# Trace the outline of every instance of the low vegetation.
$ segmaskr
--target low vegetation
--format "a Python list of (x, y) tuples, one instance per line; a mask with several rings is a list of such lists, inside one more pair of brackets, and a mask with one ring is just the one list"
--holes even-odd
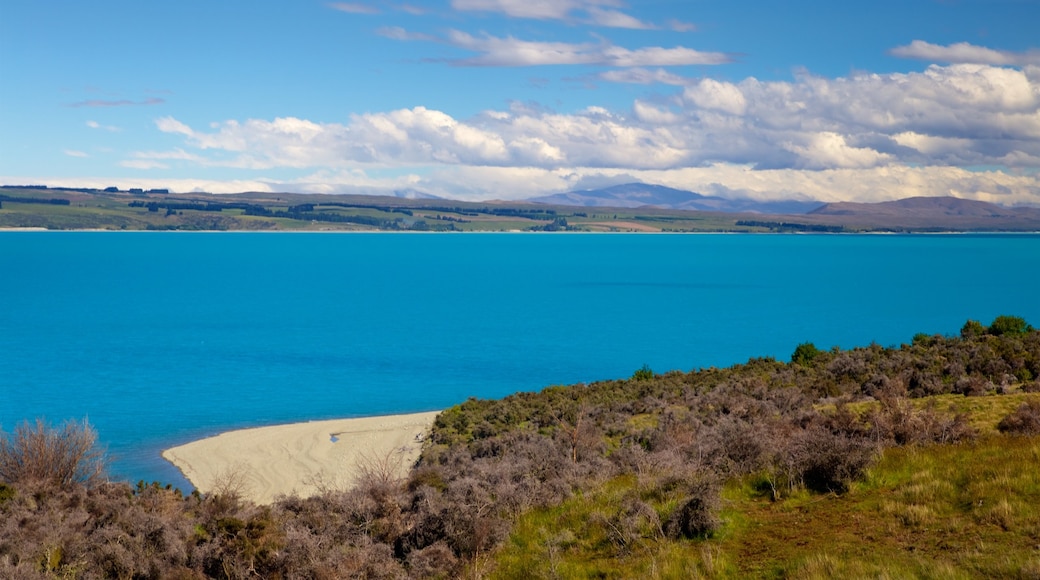
[[(396, 480), (375, 464), (349, 489), (330, 489), (312, 498), (285, 497), (266, 507), (243, 502), (232, 485), (210, 495), (184, 494), (157, 484), (121, 484), (0, 470), (0, 577), (167, 578), (426, 578), (481, 577), (524, 578), (855, 577), (1030, 578), (1040, 576), (1040, 434), (1040, 333), (1017, 317), (1000, 317), (988, 326), (969, 320), (959, 336), (918, 335), (902, 346), (822, 350), (808, 343), (798, 346), (789, 363), (762, 357), (728, 368), (657, 374), (645, 366), (628, 379), (547, 389), (494, 400), (471, 399), (440, 414), (420, 460), (405, 480)], [(56, 429), (40, 422), (19, 427), (0, 444), (0, 466), (17, 465), (28, 453), (18, 438), (42, 441), (66, 428), (90, 434), (87, 425), (73, 423)]]

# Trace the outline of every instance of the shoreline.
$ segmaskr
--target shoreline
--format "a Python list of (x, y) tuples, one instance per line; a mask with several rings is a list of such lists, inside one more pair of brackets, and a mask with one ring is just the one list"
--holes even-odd
[(420, 413), (303, 422), (234, 430), (163, 450), (162, 457), (179, 469), (186, 479), (200, 492), (235, 491), (258, 504), (270, 504), (277, 496), (295, 494), (306, 497), (331, 489), (348, 489), (367, 471), (387, 471), (399, 477), (404, 477), (419, 456), (423, 442), (440, 410)]
[(949, 230), (927, 231), (873, 231), (819, 232), (800, 231), (782, 232), (720, 231), (558, 231), (554, 232), (513, 230), (441, 231), (343, 230), (167, 230), (128, 229), (122, 230), (100, 228), (94, 229), (51, 229), (39, 227), (0, 227), (0, 233), (12, 232), (99, 233), (151, 233), (184, 234), (371, 234), (392, 235), (396, 234), (413, 235), (474, 235), (497, 234), (558, 235), (715, 235), (852, 236), (919, 236), (942, 235), (1012, 235), (1033, 236), (1040, 235), (1040, 230)]

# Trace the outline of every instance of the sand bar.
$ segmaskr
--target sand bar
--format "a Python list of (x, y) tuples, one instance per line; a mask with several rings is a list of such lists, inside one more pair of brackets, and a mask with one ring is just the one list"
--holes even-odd
[(296, 423), (232, 431), (165, 450), (161, 455), (181, 470), (187, 479), (202, 493), (208, 493), (232, 479), (244, 496), (258, 503), (269, 503), (280, 494), (314, 495), (324, 488), (343, 489), (351, 486), (366, 465), (388, 462), (402, 477), (418, 458), (422, 442), (440, 411), (422, 413)]

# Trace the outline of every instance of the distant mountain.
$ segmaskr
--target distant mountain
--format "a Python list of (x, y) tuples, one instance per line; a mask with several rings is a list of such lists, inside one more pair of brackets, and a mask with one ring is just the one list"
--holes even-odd
[(444, 197), (416, 189), (395, 189), (393, 193), (393, 197), (399, 197), (403, 200), (443, 200)]
[(871, 203), (859, 203), (849, 202), (829, 203), (806, 214), (802, 219), (814, 223), (839, 224), (848, 227), (861, 227), (869, 229), (880, 229), (917, 231), (1040, 231), (1040, 209), (1029, 207), (1006, 207), (990, 203), (951, 197), (915, 197), (894, 201)]
[(1040, 208), (1010, 208), (990, 203), (951, 197), (913, 197), (894, 201), (871, 203), (842, 202), (826, 204), (808, 213), (815, 215), (868, 217), (877, 218), (934, 218), (940, 216), (954, 218), (1003, 218), (1040, 219)]
[(537, 203), (572, 206), (632, 208), (651, 206), (660, 208), (720, 212), (783, 214), (804, 214), (820, 207), (823, 202), (812, 202), (788, 200), (762, 202), (749, 199), (731, 199), (713, 196), (708, 196), (693, 192), (657, 185), (638, 183), (630, 183), (592, 190), (579, 190), (563, 193), (531, 198), (526, 201)]

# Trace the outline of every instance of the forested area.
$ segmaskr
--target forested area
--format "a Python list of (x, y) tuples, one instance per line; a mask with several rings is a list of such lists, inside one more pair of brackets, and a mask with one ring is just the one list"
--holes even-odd
[[(419, 462), (404, 480), (396, 479), (388, 463), (373, 462), (351, 489), (330, 488), (311, 498), (285, 497), (266, 507), (244, 501), (234, 476), (212, 494), (184, 494), (160, 484), (109, 483), (104, 479), (90, 426), (72, 423), (56, 428), (39, 423), (22, 425), (0, 439), (0, 576), (24, 578), (348, 578), (413, 578), (480, 576), (494, 572), (494, 558), (521, 516), (612, 485), (624, 485), (627, 492), (619, 510), (598, 514), (585, 525), (601, 528), (620, 554), (642, 540), (687, 542), (691, 548), (725, 529), (719, 490), (740, 478), (776, 503), (795, 493), (840, 495), (864, 475), (885, 448), (955, 444), (979, 436), (968, 417), (937, 405), (915, 405), (914, 400), (938, 395), (999, 396), (1040, 391), (1040, 333), (1019, 317), (1001, 316), (988, 325), (968, 320), (957, 337), (920, 334), (903, 346), (821, 350), (809, 343), (797, 346), (789, 362), (760, 357), (732, 367), (657, 374), (645, 366), (627, 379), (549, 388), (537, 393), (520, 393), (497, 400), (468, 400), (439, 415)], [(1040, 401), (1031, 397), (1000, 421), (1001, 433), (1040, 435)]]

